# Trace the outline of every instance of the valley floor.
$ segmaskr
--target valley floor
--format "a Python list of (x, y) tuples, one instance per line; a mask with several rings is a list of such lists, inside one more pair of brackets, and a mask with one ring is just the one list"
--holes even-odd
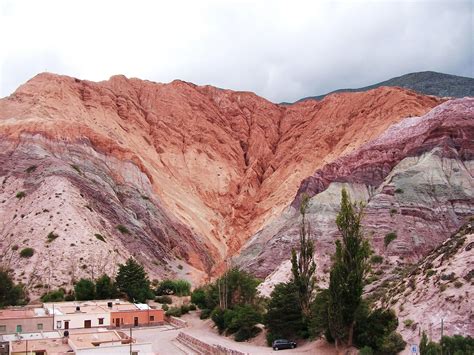
[[(160, 355), (173, 354), (196, 354), (192, 350), (179, 343), (176, 338), (180, 332), (190, 335), (202, 341), (212, 345), (221, 345), (231, 349), (240, 351), (245, 353), (263, 355), (276, 353), (269, 347), (265, 346), (263, 338), (259, 337), (251, 342), (235, 342), (230, 338), (219, 335), (212, 327), (212, 320), (201, 321), (197, 313), (192, 314), (185, 315), (180, 318), (188, 322), (188, 328), (174, 329), (170, 330), (165, 328), (153, 329), (148, 328), (134, 330), (133, 336), (140, 342), (151, 342), (153, 345), (153, 351)], [(325, 342), (320, 340), (315, 342), (307, 343), (293, 350), (281, 350), (285, 353), (293, 355), (305, 355), (312, 354), (331, 355), (336, 354), (335, 349), (330, 345)]]

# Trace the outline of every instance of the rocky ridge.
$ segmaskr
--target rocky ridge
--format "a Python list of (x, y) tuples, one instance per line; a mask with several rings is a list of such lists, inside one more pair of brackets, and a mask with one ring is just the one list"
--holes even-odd
[[(112, 270), (117, 263), (133, 254), (143, 262), (153, 277), (172, 275), (191, 278), (197, 282), (219, 271), (223, 260), (237, 252), (250, 236), (270, 222), (290, 203), (302, 179), (326, 163), (354, 150), (378, 136), (390, 126), (406, 117), (424, 114), (444, 100), (416, 94), (407, 90), (386, 87), (363, 93), (330, 95), (320, 102), (304, 102), (290, 106), (275, 105), (251, 93), (225, 90), (178, 81), (162, 84), (116, 76), (107, 81), (97, 83), (46, 73), (34, 77), (9, 97), (0, 100), (1, 169), (0, 212), (2, 223), (1, 250), (11, 267), (17, 268), (17, 278), (33, 287), (43, 284), (69, 286), (78, 276), (90, 276), (107, 267)], [(18, 250), (30, 246), (37, 250), (31, 259), (19, 258)], [(50, 232), (60, 235), (51, 243), (45, 239)], [(109, 266), (89, 266), (97, 261), (107, 262)], [(53, 269), (60, 270), (55, 280), (51, 277)], [(20, 191), (26, 194), (20, 198), (16, 197)]]

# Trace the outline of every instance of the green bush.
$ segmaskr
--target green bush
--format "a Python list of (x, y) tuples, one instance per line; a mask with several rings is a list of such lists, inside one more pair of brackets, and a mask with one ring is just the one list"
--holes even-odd
[(16, 198), (20, 200), (25, 197), (26, 197), (26, 192), (22, 191), (16, 193)]
[(197, 305), (200, 309), (202, 309), (206, 308), (206, 294), (205, 290), (201, 288), (198, 288), (194, 290), (191, 295), (191, 302), (192, 302)]
[(191, 311), (195, 311), (197, 308), (195, 304), (191, 303), (189, 306), (189, 310)]
[(428, 269), (426, 272), (427, 277), (430, 277), (434, 275), (435, 273), (436, 275), (436, 271), (432, 269)]
[(156, 302), (163, 304), (172, 304), (173, 302), (171, 297), (166, 295), (162, 296), (157, 296), (155, 299)]
[(23, 249), (22, 249), (20, 253), (20, 257), (25, 258), (29, 258), (33, 256), (35, 251), (34, 250), (33, 248), (28, 247)]
[(35, 165), (31, 165), (33, 166), (30, 166), (24, 171), (29, 174), (33, 172), (37, 169), (37, 166)]
[(218, 330), (219, 334), (222, 334), (226, 328), (224, 316), (225, 315), (225, 311), (220, 308), (217, 308), (213, 310), (211, 314), (211, 318), (216, 326)]
[(115, 298), (119, 296), (119, 294), (116, 283), (106, 274), (104, 274), (96, 280), (96, 293), (95, 297), (98, 299), (108, 299)]
[(105, 237), (100, 234), (97, 233), (93, 235), (99, 240), (103, 242), (107, 242), (105, 241)]
[(212, 310), (208, 309), (201, 309), (200, 319), (208, 319), (210, 317)]
[(182, 312), (180, 307), (172, 307), (168, 309), (165, 314), (168, 316), (181, 317), (182, 313)]
[(54, 233), (55, 232), (50, 232), (47, 236), (47, 242), (50, 243), (52, 242), (59, 237), (59, 235)]
[(93, 300), (95, 297), (95, 284), (92, 280), (81, 278), (76, 284), (74, 287), (76, 298), (76, 299), (81, 301), (86, 300)]
[(379, 255), (374, 255), (370, 258), (370, 262), (373, 264), (379, 264), (383, 262), (383, 257)]
[(57, 302), (64, 301), (64, 296), (65, 294), (64, 289), (59, 289), (57, 290), (51, 291), (48, 293), (43, 294), (41, 297), (41, 301), (46, 303), (49, 302)]
[(130, 232), (127, 227), (126, 227), (123, 225), (120, 224), (116, 226), (117, 230), (123, 234), (130, 234)]
[(365, 346), (359, 350), (359, 355), (373, 355), (374, 353), (371, 347), (367, 346)]
[(166, 304), (162, 304), (162, 307), (161, 307), (165, 312), (169, 310), (169, 306)]
[(384, 238), (384, 244), (386, 248), (391, 242), (397, 238), (397, 234), (395, 232), (391, 232), (387, 234), (386, 234)]
[(406, 344), (401, 335), (395, 332), (391, 332), (388, 336), (384, 338), (380, 347), (380, 352), (385, 355), (396, 355), (400, 353), (405, 348)]
[(13, 280), (9, 271), (5, 269), (0, 268), (0, 309), (7, 306), (14, 305), (18, 305), (24, 303), (26, 294), (24, 288), (21, 284), (16, 285)]
[(182, 305), (181, 306), (181, 314), (185, 314), (189, 313), (189, 306), (185, 304), (184, 304)]
[(184, 280), (171, 280), (168, 279), (161, 281), (156, 290), (156, 295), (167, 295), (188, 296), (191, 294), (191, 285), (188, 281)]

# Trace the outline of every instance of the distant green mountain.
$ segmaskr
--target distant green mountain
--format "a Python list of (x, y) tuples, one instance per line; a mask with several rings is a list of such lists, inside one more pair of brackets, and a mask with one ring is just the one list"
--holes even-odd
[(412, 90), (423, 94), (434, 95), (440, 97), (465, 97), (467, 96), (474, 97), (474, 79), (470, 78), (430, 71), (424, 71), (407, 74), (365, 87), (353, 89), (339, 89), (323, 95), (307, 97), (301, 99), (296, 102), (312, 99), (319, 100), (332, 93), (345, 92), (360, 92), (370, 90), (382, 86), (397, 86)]

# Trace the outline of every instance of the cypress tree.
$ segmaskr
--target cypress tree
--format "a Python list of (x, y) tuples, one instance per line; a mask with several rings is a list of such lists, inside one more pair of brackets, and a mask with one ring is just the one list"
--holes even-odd
[(151, 298), (152, 294), (150, 288), (150, 282), (146, 273), (142, 265), (141, 265), (131, 257), (123, 264), (119, 264), (119, 271), (116, 278), (117, 285), (120, 291), (125, 293), (130, 301), (135, 302), (145, 302), (147, 298)]
[(337, 227), (342, 236), (341, 240), (336, 240), (336, 250), (335, 259), (330, 274), (328, 311), (329, 317), (329, 326), (332, 337), (336, 340), (336, 348), (340, 342), (347, 342), (348, 346), (352, 346), (353, 331), (355, 322), (355, 313), (361, 302), (364, 282), (364, 277), (368, 267), (368, 258), (370, 254), (370, 248), (368, 242), (363, 236), (361, 226), (361, 221), (363, 213), (363, 208), (362, 204), (356, 204), (351, 202), (347, 191), (343, 188), (341, 196), (341, 208), (336, 220)]
[(316, 270), (316, 265), (314, 261), (314, 244), (311, 238), (311, 233), (310, 224), (306, 220), (306, 212), (308, 207), (309, 199), (308, 195), (304, 195), (302, 201), (300, 208), (300, 213), (302, 217), (300, 227), (300, 248), (297, 256), (295, 249), (292, 249), (292, 259), (291, 257), (292, 267), (293, 281), (297, 289), (299, 302), (305, 321), (309, 318), (311, 310), (310, 308), (313, 292), (315, 285), (315, 279), (314, 275)]

